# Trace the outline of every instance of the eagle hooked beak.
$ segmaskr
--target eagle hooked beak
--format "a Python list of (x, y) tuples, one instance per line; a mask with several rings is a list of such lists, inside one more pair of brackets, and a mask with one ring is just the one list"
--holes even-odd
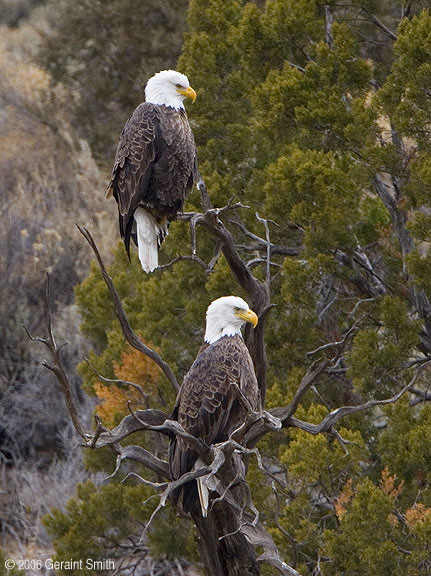
[(236, 313), (237, 316), (245, 321), (251, 323), (255, 329), (258, 323), (258, 317), (255, 312), (250, 309), (247, 310), (241, 310), (237, 312)]
[(197, 95), (195, 91), (191, 86), (188, 87), (184, 89), (177, 89), (177, 92), (191, 99), (193, 103), (195, 102)]

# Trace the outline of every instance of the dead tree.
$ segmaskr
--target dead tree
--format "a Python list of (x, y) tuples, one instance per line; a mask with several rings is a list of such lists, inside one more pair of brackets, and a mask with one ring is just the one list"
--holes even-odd
[[(421, 370), (429, 364), (426, 356), (416, 363), (414, 375), (407, 384), (399, 387), (399, 392), (390, 398), (343, 406), (330, 410), (320, 423), (314, 424), (298, 419), (295, 414), (305, 394), (336, 366), (357, 326), (354, 322), (339, 341), (326, 343), (308, 354), (318, 358), (311, 365), (289, 404), (267, 411), (249, 414), (247, 420), (223, 443), (209, 446), (186, 432), (163, 411), (152, 409), (131, 411), (113, 430), (107, 430), (99, 420), (94, 431), (85, 430), (72, 399), (70, 381), (62, 361), (62, 346), (56, 343), (52, 328), (51, 307), (47, 308), (48, 338), (33, 337), (28, 331), (29, 338), (45, 345), (51, 358), (44, 362), (45, 367), (55, 374), (75, 428), (87, 448), (110, 446), (117, 456), (115, 475), (125, 459), (137, 461), (155, 474), (159, 481), (155, 483), (133, 473), (129, 475), (151, 486), (160, 494), (158, 505), (148, 522), (147, 528), (160, 509), (169, 503), (169, 495), (184, 483), (208, 474), (215, 481), (217, 495), (212, 501), (207, 518), (202, 517), (198, 506), (189, 514), (198, 531), (201, 557), (209, 576), (257, 576), (263, 563), (272, 564), (282, 575), (299, 576), (295, 568), (284, 562), (272, 538), (262, 524), (259, 513), (252, 500), (246, 478), (247, 462), (254, 457), (259, 467), (267, 473), (258, 448), (258, 442), (264, 435), (279, 433), (281, 428), (296, 427), (311, 434), (330, 433), (342, 441), (336, 429), (337, 423), (344, 417), (385, 404), (395, 402), (408, 391), (413, 391)], [(301, 248), (275, 245), (270, 241), (269, 222), (255, 214), (265, 233), (262, 238), (248, 231), (239, 218), (231, 220), (231, 230), (223, 220), (243, 205), (230, 203), (222, 208), (212, 208), (204, 183), (198, 185), (202, 195), (202, 213), (185, 213), (182, 218), (190, 223), (192, 234), (192, 254), (187, 256), (179, 255), (169, 266), (180, 260), (192, 260), (210, 272), (222, 252), (238, 283), (248, 295), (248, 301), (260, 318), (256, 331), (246, 329), (245, 340), (252, 356), (262, 395), (265, 398), (267, 363), (264, 344), (265, 320), (271, 308), (270, 294), (272, 257), (277, 254), (285, 257), (298, 254)], [(137, 431), (151, 431), (165, 436), (175, 434), (185, 438), (206, 465), (187, 473), (173, 482), (170, 477), (168, 463), (144, 448), (134, 445), (123, 446), (121, 441)], [(130, 326), (114, 284), (105, 267), (96, 244), (89, 231), (80, 227), (81, 232), (93, 250), (109, 292), (125, 338), (132, 346), (153, 360), (161, 369), (176, 392), (179, 388), (176, 376), (158, 353), (144, 345)], [(333, 256), (345, 265), (356, 267), (359, 282), (366, 287), (370, 298), (383, 288), (378, 275), (360, 251), (352, 259), (338, 252)], [(214, 256), (208, 264), (196, 255), (196, 229), (201, 226), (206, 228), (215, 239)], [(255, 255), (254, 260), (248, 262), (240, 253), (233, 229), (237, 230), (250, 241), (247, 249)], [(252, 271), (255, 263), (264, 267), (264, 281), (258, 280)], [(321, 307), (320, 317), (329, 309), (332, 300), (329, 295)], [(46, 299), (50, 302), (49, 281)], [(257, 548), (264, 551), (259, 555), (255, 552)]]

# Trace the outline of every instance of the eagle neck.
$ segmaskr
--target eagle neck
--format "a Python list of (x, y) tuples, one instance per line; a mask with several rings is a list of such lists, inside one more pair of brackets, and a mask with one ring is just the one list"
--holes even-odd
[(178, 97), (174, 96), (167, 96), (161, 92), (154, 90), (150, 94), (146, 94), (145, 101), (148, 103), (168, 108), (172, 108), (178, 111), (185, 110), (183, 103), (183, 97), (178, 94)]
[(242, 338), (241, 329), (241, 325), (234, 323), (230, 324), (226, 324), (221, 322), (214, 322), (207, 323), (205, 335), (205, 343), (212, 344), (224, 337), (228, 337), (239, 336)]

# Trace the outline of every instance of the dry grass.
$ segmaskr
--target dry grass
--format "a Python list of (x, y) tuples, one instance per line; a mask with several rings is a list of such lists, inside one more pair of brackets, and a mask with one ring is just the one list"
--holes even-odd
[[(30, 25), (13, 30), (2, 27), (0, 31), (0, 188), (0, 271), (0, 545), (5, 551), (29, 558), (34, 550), (49, 550), (50, 544), (40, 520), (53, 506), (62, 509), (78, 483), (87, 478), (77, 440), (72, 431), (62, 399), (51, 376), (40, 364), (42, 351), (27, 341), (21, 322), (36, 333), (43, 332), (45, 309), (45, 272), (51, 273), (54, 302), (55, 329), (59, 339), (69, 343), (65, 351), (67, 365), (72, 369), (82, 357), (85, 345), (79, 334), (79, 318), (73, 302), (73, 286), (87, 274), (90, 252), (75, 225), (75, 221), (87, 226), (98, 235), (116, 234), (111, 207), (104, 200), (106, 177), (100, 174), (87, 144), (77, 140), (67, 118), (67, 98), (61, 87), (51, 92), (49, 77), (28, 60), (38, 36)], [(93, 409), (92, 403), (83, 394), (76, 379), (75, 395), (82, 414), (88, 419)], [(112, 241), (107, 241), (106, 252), (112, 245)]]

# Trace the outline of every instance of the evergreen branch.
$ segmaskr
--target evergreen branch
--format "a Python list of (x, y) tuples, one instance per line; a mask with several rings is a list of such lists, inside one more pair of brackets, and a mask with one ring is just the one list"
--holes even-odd
[(398, 240), (401, 249), (403, 270), (405, 277), (410, 279), (409, 286), (409, 299), (415, 306), (421, 317), (424, 321), (424, 325), (421, 334), (421, 348), (427, 355), (431, 353), (431, 303), (425, 291), (418, 288), (409, 277), (407, 266), (407, 256), (412, 253), (415, 247), (413, 238), (407, 226), (407, 220), (408, 216), (406, 211), (400, 208), (400, 194), (395, 182), (390, 185), (386, 184), (381, 175), (376, 175), (373, 180), (373, 184), (376, 191), (389, 213), (391, 218), (393, 231)]
[(155, 362), (160, 367), (175, 391), (179, 392), (179, 386), (176, 378), (170, 367), (161, 357), (157, 352), (144, 344), (131, 327), (125, 312), (120, 298), (111, 278), (108, 273), (102, 260), (100, 253), (94, 240), (90, 232), (85, 228), (77, 224), (78, 229), (87, 241), (92, 249), (96, 258), (104, 280), (108, 288), (114, 307), (116, 315), (120, 323), (124, 337), (130, 345)]

